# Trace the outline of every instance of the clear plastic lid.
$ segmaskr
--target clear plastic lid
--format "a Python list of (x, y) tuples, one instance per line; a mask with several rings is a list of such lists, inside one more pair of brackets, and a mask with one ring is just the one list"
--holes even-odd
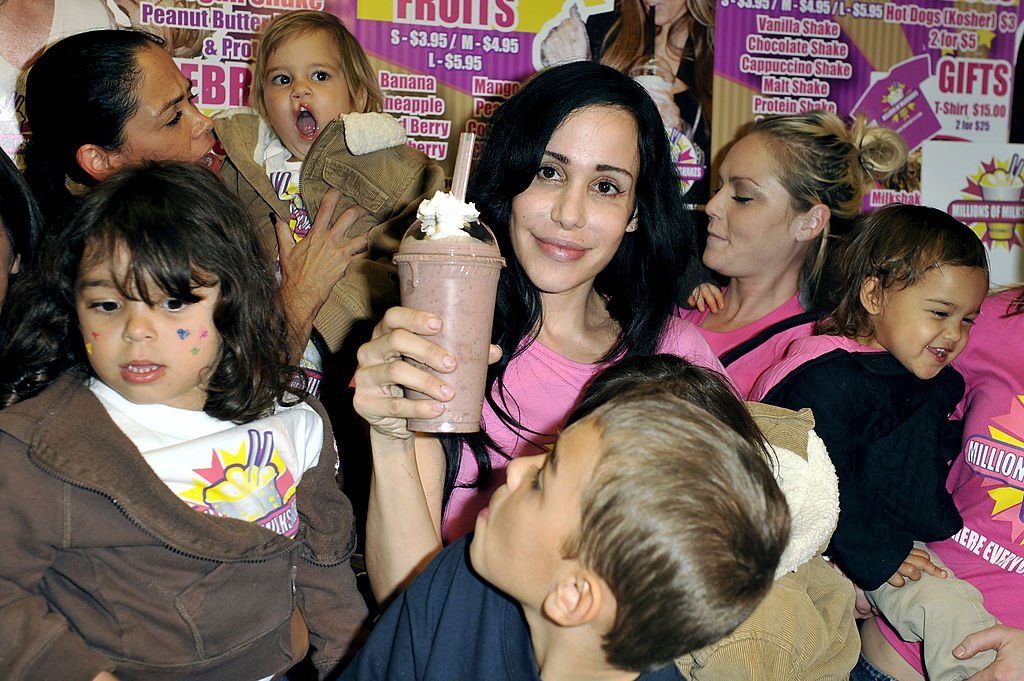
[(406, 232), (402, 241), (403, 246), (408, 242), (420, 243), (439, 242), (451, 239), (460, 240), (470, 238), (480, 242), (485, 245), (497, 248), (496, 238), (490, 228), (478, 219), (464, 219), (459, 228), (453, 229), (449, 226), (444, 230), (439, 229), (435, 220), (428, 218), (415, 220)]
[(417, 218), (406, 232), (399, 250), (440, 251), (455, 248), (463, 252), (467, 249), (485, 251), (482, 255), (497, 255), (497, 245), (493, 232), (479, 220), (479, 212), (473, 203), (465, 201), (448, 192), (438, 191), (429, 199), (423, 200), (417, 208)]

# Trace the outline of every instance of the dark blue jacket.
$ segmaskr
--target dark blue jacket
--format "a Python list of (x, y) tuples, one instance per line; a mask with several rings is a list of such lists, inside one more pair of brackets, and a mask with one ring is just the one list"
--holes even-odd
[[(540, 681), (527, 623), (517, 602), (491, 586), (471, 570), (468, 552), (470, 537), (465, 537), (445, 548), (390, 606), (375, 626), (366, 644), (342, 676), (342, 681), (386, 680), (391, 681)], [(673, 664), (656, 671), (640, 675), (641, 681), (679, 681), (683, 678)]]
[(946, 539), (961, 529), (962, 521), (945, 486), (950, 462), (959, 451), (961, 424), (948, 418), (964, 394), (964, 380), (956, 370), (947, 366), (932, 380), (919, 380), (888, 352), (851, 352), (837, 349), (800, 365), (766, 393), (763, 402), (793, 409), (812, 408), (816, 431), (826, 445), (839, 477), (840, 509), (838, 524), (827, 553), (859, 587), (872, 591), (890, 578), (908, 555), (915, 540), (927, 542)]

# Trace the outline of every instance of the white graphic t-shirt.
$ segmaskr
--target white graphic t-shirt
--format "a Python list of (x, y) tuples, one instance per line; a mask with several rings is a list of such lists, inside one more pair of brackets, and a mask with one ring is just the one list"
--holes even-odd
[(100, 381), (93, 379), (88, 384), (115, 423), (136, 446), (157, 475), (180, 499), (198, 512), (240, 519), (255, 523), (289, 537), (295, 537), (298, 527), (295, 491), (304, 473), (317, 464), (323, 443), (323, 427), (321, 417), (306, 403), (280, 408), (273, 415), (240, 425), (214, 418), (202, 412), (154, 404), (143, 405), (132, 403)]

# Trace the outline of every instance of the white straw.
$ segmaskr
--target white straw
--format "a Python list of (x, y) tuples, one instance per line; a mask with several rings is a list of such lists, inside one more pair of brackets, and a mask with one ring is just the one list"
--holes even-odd
[(460, 135), (458, 152), (453, 174), (452, 189), (451, 193), (457, 200), (464, 201), (468, 182), (469, 171), (472, 159), (473, 149), (475, 142), (475, 134), (470, 132), (465, 132)]

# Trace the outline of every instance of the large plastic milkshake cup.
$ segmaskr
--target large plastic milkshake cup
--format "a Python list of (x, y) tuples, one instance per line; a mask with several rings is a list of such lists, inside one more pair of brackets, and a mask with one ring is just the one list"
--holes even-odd
[[(437, 192), (434, 197), (421, 203), (416, 220), (406, 234), (394, 258), (399, 274), (401, 301), (403, 306), (432, 312), (443, 320), (442, 332), (429, 338), (455, 355), (457, 365), (454, 372), (441, 374), (422, 364), (416, 364), (451, 385), (454, 390), (454, 398), (446, 403), (444, 413), (430, 419), (408, 419), (408, 429), (418, 432), (474, 432), (479, 430), (498, 277), (504, 263), (491, 230), (478, 220), (479, 215), (472, 203), (466, 203), (447, 193)], [(406, 389), (406, 397), (413, 399), (431, 399), (419, 392)]]
[(660, 97), (671, 100), (673, 83), (675, 76), (661, 61), (651, 57), (642, 61), (631, 68), (628, 73), (629, 77), (641, 85), (653, 97)]

